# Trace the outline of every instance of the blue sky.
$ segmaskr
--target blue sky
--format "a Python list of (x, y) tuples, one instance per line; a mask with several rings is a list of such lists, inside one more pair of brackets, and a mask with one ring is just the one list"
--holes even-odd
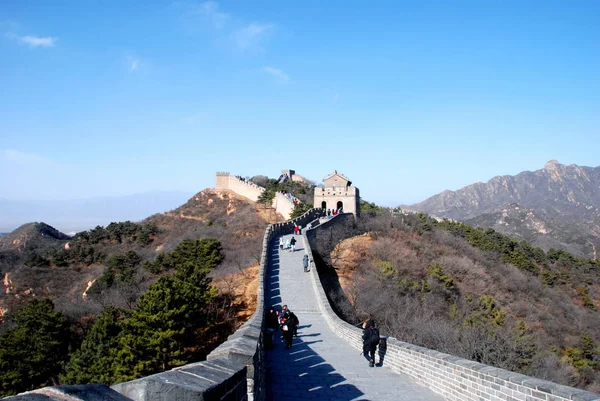
[(0, 7), (0, 197), (11, 199), (67, 199), (126, 194), (161, 189), (195, 192), (214, 185), (215, 171), (229, 171), (235, 174), (276, 176), (286, 167), (317, 181), (336, 169), (354, 181), (364, 199), (387, 205), (416, 202), (447, 189), (453, 190), (496, 176), (540, 169), (550, 160), (594, 167), (600, 165), (600, 1), (359, 1), (198, 1), (50, 1), (2, 0)]

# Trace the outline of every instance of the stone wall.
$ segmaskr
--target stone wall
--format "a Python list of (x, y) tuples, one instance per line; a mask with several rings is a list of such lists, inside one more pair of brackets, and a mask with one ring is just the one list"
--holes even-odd
[[(392, 337), (382, 337), (379, 352), (380, 358), (383, 354), (384, 365), (399, 373), (408, 375), (416, 382), (431, 389), (448, 400), (457, 401), (480, 401), (484, 400), (495, 401), (541, 401), (578, 400), (583, 401), (600, 400), (600, 394), (593, 393), (508, 371), (403, 342)], [(358, 350), (362, 351), (362, 330), (343, 321), (336, 315), (327, 298), (316, 269), (312, 269), (311, 274), (313, 286), (317, 295), (317, 300), (325, 319), (332, 330), (342, 339)], [(332, 235), (331, 231), (337, 227), (343, 232), (350, 232), (347, 228), (348, 222), (344, 222), (341, 215), (313, 229), (305, 230), (302, 236), (305, 246), (309, 251), (312, 245), (322, 243)], [(308, 252), (311, 266), (314, 266), (312, 252)], [(328, 256), (319, 254), (324, 260)]]
[(284, 195), (278, 192), (273, 200), (272, 206), (276, 211), (287, 219), (290, 217), (294, 209), (294, 203)]
[[(311, 249), (320, 255), (325, 263), (330, 264), (330, 253), (339, 242), (345, 239), (357, 234), (354, 214), (349, 213), (345, 213), (326, 220), (318, 225), (318, 229), (313, 229), (306, 232), (307, 239), (309, 240)], [(311, 226), (317, 227), (316, 222)]]
[[(251, 182), (247, 182), (239, 179), (235, 176), (233, 176), (226, 172), (216, 172), (216, 179), (215, 190), (220, 191), (230, 190), (255, 202), (256, 202), (261, 194), (265, 189)], [(284, 195), (277, 193), (273, 200), (272, 207), (286, 219), (289, 219), (294, 207), (294, 203)]]
[(218, 172), (216, 175), (216, 182), (215, 189), (218, 191), (230, 190), (255, 202), (257, 201), (259, 196), (265, 189), (251, 182), (247, 182), (225, 172)]

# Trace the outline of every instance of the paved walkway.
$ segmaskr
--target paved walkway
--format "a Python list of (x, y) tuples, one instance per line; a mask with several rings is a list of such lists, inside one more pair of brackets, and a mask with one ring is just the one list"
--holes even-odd
[(287, 304), (300, 320), (298, 335), (291, 350), (284, 349), (284, 343), (280, 341), (280, 333), (275, 333), (273, 349), (266, 351), (267, 371), (267, 400), (278, 400), (378, 400), (444, 401), (442, 397), (412, 382), (407, 376), (394, 373), (385, 367), (370, 368), (362, 355), (332, 332), (319, 311), (309, 274), (303, 272), (302, 259), (305, 252), (301, 239), (297, 236), (298, 241), (296, 252), (279, 251), (275, 241), (271, 247), (272, 262), (269, 268), (269, 284), (267, 302), (273, 305)]

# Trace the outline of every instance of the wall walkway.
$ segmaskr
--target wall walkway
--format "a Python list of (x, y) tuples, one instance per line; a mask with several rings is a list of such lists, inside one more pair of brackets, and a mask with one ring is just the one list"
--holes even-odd
[[(280, 306), (285, 303), (298, 316), (300, 323), (298, 334), (291, 349), (285, 349), (279, 333), (275, 334), (273, 348), (265, 351), (267, 400), (349, 400), (362, 399), (388, 401), (402, 400), (421, 401), (440, 401), (444, 399), (429, 389), (419, 385), (407, 375), (400, 375), (385, 367), (370, 368), (366, 359), (348, 343), (342, 340), (333, 332), (323, 312), (322, 303), (316, 291), (319, 286), (316, 269), (304, 273), (302, 260), (304, 255), (310, 253), (305, 241), (300, 241), (295, 253), (278, 249), (276, 236), (271, 243), (271, 262), (268, 267), (267, 304)], [(292, 234), (284, 234), (284, 240), (290, 238)]]

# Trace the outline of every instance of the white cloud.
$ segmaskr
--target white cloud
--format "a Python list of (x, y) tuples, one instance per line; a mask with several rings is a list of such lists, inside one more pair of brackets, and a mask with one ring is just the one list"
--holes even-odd
[(214, 1), (206, 1), (201, 3), (186, 1), (181, 2), (175, 2), (174, 6), (180, 10), (180, 18), (187, 30), (192, 33), (196, 32), (200, 29), (205, 28), (215, 29), (219, 30), (222, 29), (231, 22), (232, 18), (228, 13), (221, 11), (218, 3)]
[(28, 45), (31, 47), (54, 47), (57, 40), (57, 38), (53, 37), (41, 37), (30, 35), (20, 36), (13, 33), (7, 33), (6, 36), (12, 39)]
[(268, 67), (263, 67), (263, 71), (276, 78), (279, 82), (284, 82), (282, 83), (288, 82), (290, 81), (290, 77), (285, 73), (281, 70), (273, 67), (270, 67), (266, 66)]
[(273, 27), (271, 24), (258, 24), (252, 23), (245, 27), (237, 30), (233, 32), (233, 39), (235, 44), (238, 49), (243, 51), (252, 50), (262, 50), (260, 44), (264, 37), (272, 31)]
[(267, 35), (273, 30), (274, 26), (270, 24), (251, 23), (226, 12), (222, 10), (218, 2), (209, 0), (199, 3), (191, 1), (187, 1), (175, 2), (174, 5), (181, 10), (180, 17), (184, 27), (188, 30), (189, 33), (207, 32), (207, 27), (209, 33), (215, 36), (215, 42), (219, 43), (223, 43), (237, 51), (263, 51), (262, 43)]
[(126, 66), (129, 72), (134, 72), (139, 70), (143, 65), (141, 59), (131, 55), (125, 55), (124, 58)]
[(197, 6), (196, 11), (200, 15), (210, 22), (214, 27), (219, 29), (223, 27), (230, 19), (230, 15), (219, 10), (219, 4), (215, 2), (211, 1), (207, 1)]
[(0, 154), (3, 161), (13, 164), (22, 165), (45, 164), (52, 163), (43, 157), (34, 154), (28, 153), (13, 149), (4, 149)]

